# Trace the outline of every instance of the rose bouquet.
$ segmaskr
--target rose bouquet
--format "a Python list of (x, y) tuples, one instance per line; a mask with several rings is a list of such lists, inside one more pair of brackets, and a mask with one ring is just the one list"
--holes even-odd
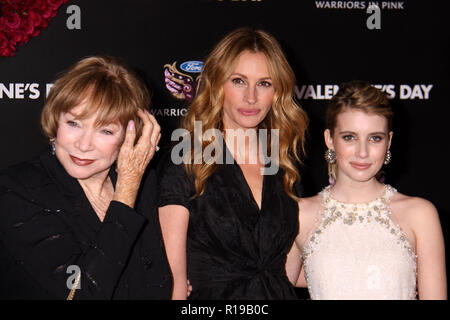
[(62, 4), (69, 0), (0, 0), (0, 56), (14, 56), (17, 46), (28, 42), (30, 38), (37, 36), (48, 25), (50, 20), (56, 15), (57, 11)]

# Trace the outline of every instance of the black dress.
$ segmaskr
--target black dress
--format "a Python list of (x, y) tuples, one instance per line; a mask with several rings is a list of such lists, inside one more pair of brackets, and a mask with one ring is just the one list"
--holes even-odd
[[(0, 299), (65, 299), (70, 291), (67, 284), (73, 284), (74, 274), (68, 267), (75, 264), (81, 271), (81, 289), (76, 290), (74, 299), (169, 299), (172, 285), (170, 271), (166, 258), (157, 217), (156, 179), (155, 171), (151, 169), (143, 183), (134, 210), (121, 202), (112, 201), (107, 211), (104, 221), (101, 222), (90, 204), (77, 180), (69, 176), (56, 157), (46, 153), (37, 159), (3, 171), (0, 175)], [(117, 178), (115, 170), (111, 169), (109, 173), (114, 186)]]
[(170, 151), (166, 158), (161, 162), (158, 170), (159, 198), (159, 207), (167, 205), (181, 205), (189, 209), (189, 221), (187, 237), (187, 274), (194, 289), (188, 299), (296, 299), (295, 290), (288, 280), (285, 269), (286, 257), (298, 232), (298, 204), (286, 194), (283, 188), (281, 170), (275, 175), (265, 175), (263, 181), (261, 211), (258, 206), (238, 164), (223, 164), (208, 178), (204, 194), (197, 198), (191, 199), (195, 192), (192, 176), (188, 178), (183, 164), (176, 165), (170, 160)]

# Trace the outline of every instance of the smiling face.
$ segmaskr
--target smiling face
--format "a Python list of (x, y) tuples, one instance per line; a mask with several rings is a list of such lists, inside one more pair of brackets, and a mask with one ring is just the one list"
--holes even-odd
[(69, 175), (77, 179), (82, 180), (100, 176), (107, 175), (111, 166), (117, 159), (120, 147), (124, 139), (125, 132), (122, 126), (118, 123), (114, 123), (98, 126), (96, 123), (96, 114), (85, 119), (76, 119), (77, 115), (81, 114), (85, 107), (83, 103), (73, 108), (68, 112), (60, 114), (57, 133), (55, 143), (55, 154)]
[(325, 130), (325, 141), (329, 149), (335, 150), (336, 154), (337, 176), (339, 180), (344, 179), (349, 179), (355, 181), (367, 181), (374, 178), (383, 165), (385, 155), (390, 146), (392, 134), (388, 129), (388, 122), (385, 116), (371, 114), (355, 109), (348, 109), (338, 115), (333, 135), (332, 137), (329, 129)]
[(255, 53), (248, 51), (244, 51), (240, 56), (237, 64), (233, 72), (225, 82), (224, 87), (223, 120), (224, 129), (236, 129), (240, 128), (244, 129), (255, 128), (263, 121), (270, 109), (272, 104), (275, 91), (272, 82), (268, 69), (266, 56), (262, 53)]

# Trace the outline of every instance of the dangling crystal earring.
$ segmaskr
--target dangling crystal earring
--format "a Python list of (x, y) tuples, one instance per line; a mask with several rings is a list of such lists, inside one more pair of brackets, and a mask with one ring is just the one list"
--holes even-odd
[(55, 138), (51, 138), (53, 139), (50, 139), (51, 145), (51, 154), (54, 155), (55, 155), (55, 143), (56, 139)]
[(392, 155), (389, 149), (386, 153), (384, 163), (384, 165), (388, 165), (390, 162), (392, 158)]
[(329, 176), (329, 180), (328, 181), (330, 186), (333, 186), (335, 184), (335, 180), (333, 176), (330, 174)]
[(325, 160), (330, 164), (334, 164), (336, 161), (336, 154), (334, 150), (331, 149), (327, 149), (324, 155)]

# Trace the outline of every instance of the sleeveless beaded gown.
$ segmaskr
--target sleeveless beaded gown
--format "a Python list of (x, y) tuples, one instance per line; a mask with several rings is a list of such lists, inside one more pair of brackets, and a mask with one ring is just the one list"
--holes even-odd
[(396, 191), (393, 187), (385, 184), (383, 194), (375, 200), (365, 203), (346, 203), (340, 202), (330, 197), (330, 186), (326, 187), (320, 194), (322, 201), (322, 213), (318, 222), (318, 226), (312, 233), (303, 250), (303, 254), (305, 275), (311, 299), (354, 299), (358, 300), (381, 299), (407, 300), (416, 298), (416, 271), (417, 267), (416, 256), (413, 248), (400, 228), (391, 218), (391, 212), (389, 206), (389, 200)]

